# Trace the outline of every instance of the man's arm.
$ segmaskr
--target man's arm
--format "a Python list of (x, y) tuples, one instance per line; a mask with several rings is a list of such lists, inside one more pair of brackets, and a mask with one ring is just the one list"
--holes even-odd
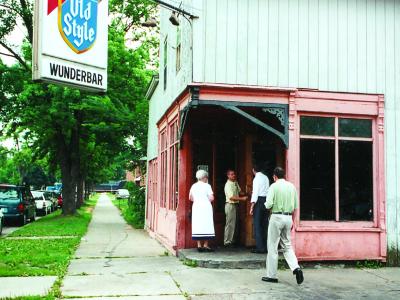
[(245, 201), (247, 200), (247, 196), (233, 196), (229, 198), (230, 200), (235, 201)]
[(256, 203), (258, 199), (259, 187), (259, 183), (256, 177), (253, 180), (252, 193), (251, 200), (250, 215), (253, 215), (254, 208), (255, 204)]
[(274, 201), (274, 190), (273, 186), (274, 185), (270, 186), (268, 190), (267, 197), (265, 204), (266, 209), (271, 209), (273, 207)]
[(295, 227), (295, 220), (297, 212), (298, 206), (298, 195), (297, 190), (294, 186), (295, 191), (294, 192), (294, 209), (292, 213), (292, 229), (291, 227), (292, 231)]

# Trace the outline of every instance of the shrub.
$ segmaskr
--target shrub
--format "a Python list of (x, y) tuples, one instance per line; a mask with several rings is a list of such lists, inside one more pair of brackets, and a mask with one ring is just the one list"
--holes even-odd
[(145, 220), (145, 187), (140, 187), (131, 182), (126, 182), (125, 188), (129, 190), (130, 196), (128, 200), (128, 204), (125, 211), (123, 213), (128, 222), (136, 228), (143, 228)]

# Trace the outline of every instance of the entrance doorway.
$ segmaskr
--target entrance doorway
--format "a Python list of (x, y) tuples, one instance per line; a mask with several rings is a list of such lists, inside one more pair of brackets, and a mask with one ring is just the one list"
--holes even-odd
[[(252, 183), (254, 176), (252, 172), (253, 161), (265, 166), (266, 174), (272, 184), (272, 171), (278, 165), (285, 166), (285, 147), (279, 138), (235, 113), (219, 108), (203, 108), (199, 111), (195, 111), (191, 116), (191, 125), (193, 168), (191, 176), (191, 185), (196, 181), (195, 174), (198, 169), (203, 169), (209, 172), (209, 182), (214, 190), (215, 200), (213, 204), (214, 212), (214, 223), (216, 235), (213, 246), (223, 246), (223, 240), (225, 221), (224, 207), (226, 202), (224, 188), (227, 179), (226, 172), (230, 168), (236, 171), (239, 184), (242, 190), (248, 197), (248, 201), (239, 203), (239, 217), (237, 237), (237, 243), (242, 246), (252, 246), (256, 243), (253, 237), (253, 223), (252, 218), (249, 214)], [(208, 120), (203, 120), (206, 115)]]

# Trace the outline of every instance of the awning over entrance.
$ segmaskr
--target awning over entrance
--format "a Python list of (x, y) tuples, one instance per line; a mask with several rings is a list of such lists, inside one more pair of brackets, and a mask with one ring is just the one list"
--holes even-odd
[[(260, 127), (277, 136), (284, 144), (287, 149), (289, 145), (288, 122), (288, 105), (284, 104), (259, 103), (245, 102), (239, 102), (203, 100), (198, 100), (196, 99), (189, 102), (180, 112), (180, 129), (179, 136), (181, 140), (185, 127), (188, 116), (191, 110), (196, 109), (200, 106), (217, 106), (234, 112)], [(274, 122), (268, 122), (268, 120), (273, 120)]]

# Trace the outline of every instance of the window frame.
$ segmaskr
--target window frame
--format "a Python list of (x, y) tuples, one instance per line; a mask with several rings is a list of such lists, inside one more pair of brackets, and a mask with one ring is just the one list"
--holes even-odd
[(159, 154), (160, 152), (159, 159), (160, 157), (159, 164), (160, 179), (159, 192), (159, 206), (163, 208), (167, 208), (168, 192), (167, 194), (168, 180), (168, 135), (167, 128), (163, 128), (159, 134), (159, 143), (160, 141), (159, 147), (160, 149)]
[(181, 31), (179, 26), (177, 26), (176, 37), (177, 38), (176, 41), (176, 74), (178, 74), (181, 68), (181, 50), (182, 46), (181, 37)]
[(167, 35), (164, 40), (163, 57), (163, 86), (164, 90), (166, 90), (168, 81), (168, 35)]
[(179, 160), (179, 150), (178, 143), (179, 145), (178, 131), (179, 129), (178, 118), (174, 118), (173, 120), (168, 123), (168, 132), (169, 130), (168, 139), (169, 142), (168, 147), (168, 179), (169, 177), (168, 184), (168, 209), (173, 210), (177, 210), (178, 200), (178, 184)]
[[(299, 186), (299, 210), (298, 215), (300, 224), (305, 226), (309, 225), (311, 226), (319, 222), (326, 224), (330, 224), (334, 225), (346, 223), (347, 224), (353, 224), (358, 227), (360, 226), (367, 227), (378, 227), (378, 213), (377, 176), (376, 178), (378, 165), (377, 158), (378, 145), (377, 138), (377, 122), (376, 117), (365, 115), (332, 114), (329, 113), (305, 113), (299, 112), (297, 117), (298, 127), (298, 139), (299, 147), (302, 139), (317, 140), (335, 140), (335, 220), (300, 220), (301, 200), (301, 186), (300, 169), (298, 170)], [(372, 181), (373, 185), (372, 190), (373, 202), (373, 217), (372, 221), (340, 220), (340, 200), (339, 195), (340, 189), (339, 166), (339, 141), (364, 141), (372, 143)], [(300, 131), (301, 125), (301, 117), (326, 117), (335, 118), (335, 136), (330, 136), (302, 135)], [(372, 135), (370, 138), (358, 137), (339, 137), (339, 119), (364, 119), (371, 120), (371, 127)], [(298, 151), (298, 157), (299, 165), (301, 157), (300, 151)]]

